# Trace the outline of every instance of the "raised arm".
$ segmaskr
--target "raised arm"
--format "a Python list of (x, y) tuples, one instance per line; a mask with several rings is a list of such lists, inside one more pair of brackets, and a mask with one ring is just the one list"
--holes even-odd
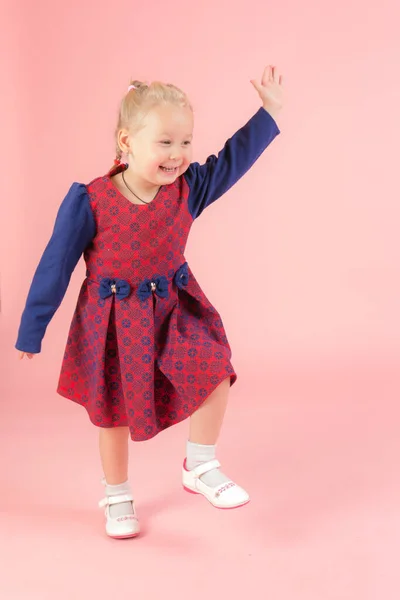
[(276, 121), (276, 117), (283, 104), (282, 77), (278, 72), (276, 67), (268, 66), (264, 71), (261, 82), (255, 80), (251, 82), (261, 98), (263, 106), (233, 137), (228, 140), (218, 156), (213, 155), (209, 156), (205, 164), (192, 163), (184, 175), (189, 187), (189, 209), (194, 219), (198, 217), (204, 209), (220, 197), (234, 185), (250, 168), (268, 146), (280, 132)]
[(260, 108), (258, 112), (249, 120), (247, 124), (234, 134), (226, 143), (224, 147), (217, 156), (213, 155), (209, 156), (205, 164), (192, 163), (184, 176), (190, 188), (189, 199), (189, 209), (193, 218), (197, 218), (207, 206), (211, 204), (229, 190), (252, 166), (267, 147), (280, 132), (275, 121), (264, 108)]

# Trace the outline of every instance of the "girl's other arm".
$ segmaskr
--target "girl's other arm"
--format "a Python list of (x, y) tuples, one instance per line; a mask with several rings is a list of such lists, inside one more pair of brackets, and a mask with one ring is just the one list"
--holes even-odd
[(94, 238), (96, 231), (95, 223), (86, 188), (83, 184), (74, 183), (60, 206), (51, 238), (42, 256), (33, 278), (20, 324), (16, 348), (24, 354), (30, 355), (41, 352), (41, 343), (48, 325), (60, 305), (65, 294), (72, 274), (82, 254)]

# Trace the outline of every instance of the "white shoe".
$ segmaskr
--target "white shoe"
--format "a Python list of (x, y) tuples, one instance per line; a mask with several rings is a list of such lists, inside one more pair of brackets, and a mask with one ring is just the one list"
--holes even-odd
[[(135, 537), (140, 533), (140, 525), (136, 515), (135, 507), (132, 494), (121, 494), (118, 495), (106, 497), (99, 502), (99, 507), (105, 507), (106, 525), (106, 531), (107, 535), (113, 538), (120, 539)], [(132, 502), (133, 512), (134, 513), (112, 518), (110, 515), (109, 507), (124, 502)]]
[(200, 477), (206, 473), (221, 466), (218, 460), (214, 460), (206, 462), (191, 470), (186, 469), (186, 459), (183, 465), (182, 475), (183, 477), (183, 486), (186, 491), (193, 493), (200, 494), (206, 497), (209, 502), (215, 507), (223, 509), (230, 509), (242, 506), (248, 503), (250, 498), (247, 492), (232, 481), (229, 481), (216, 487), (210, 487), (200, 480)]

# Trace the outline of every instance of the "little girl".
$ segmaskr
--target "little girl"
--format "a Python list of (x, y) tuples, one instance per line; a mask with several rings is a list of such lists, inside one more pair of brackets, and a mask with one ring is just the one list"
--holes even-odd
[(99, 504), (105, 508), (107, 535), (116, 538), (135, 537), (140, 530), (128, 477), (128, 440), (146, 441), (163, 430), (190, 417), (190, 432), (182, 473), (184, 489), (204, 496), (216, 508), (235, 508), (249, 502), (248, 494), (221, 472), (215, 449), (227, 403), (229, 387), (236, 381), (236, 375), (230, 361), (231, 351), (220, 316), (201, 290), (184, 257), (187, 238), (194, 219), (238, 181), (279, 133), (275, 118), (282, 105), (282, 78), (275, 67), (267, 67), (260, 82), (252, 81), (264, 105), (225, 145), (217, 157), (211, 155), (203, 166), (192, 161), (193, 111), (186, 95), (172, 84), (132, 82), (121, 104), (116, 132), (116, 162), (110, 172), (88, 184), (73, 183), (59, 210), (52, 235), (34, 276), (22, 317), (16, 346), (21, 358), (39, 353), (46, 328), (65, 295), (73, 270), (83, 253), (87, 269), (71, 325), (57, 390), (59, 394), (85, 407), (92, 423), (100, 428), (100, 454), (104, 473), (105, 497)]

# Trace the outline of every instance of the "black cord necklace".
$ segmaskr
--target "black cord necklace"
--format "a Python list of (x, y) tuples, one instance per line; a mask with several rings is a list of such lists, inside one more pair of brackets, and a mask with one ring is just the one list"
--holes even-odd
[(123, 181), (128, 190), (139, 200), (143, 203), (146, 204), (150, 204), (152, 201), (147, 202), (147, 201), (142, 200), (128, 185), (126, 182), (124, 175), (124, 174), (123, 170), (122, 173), (121, 173)]

